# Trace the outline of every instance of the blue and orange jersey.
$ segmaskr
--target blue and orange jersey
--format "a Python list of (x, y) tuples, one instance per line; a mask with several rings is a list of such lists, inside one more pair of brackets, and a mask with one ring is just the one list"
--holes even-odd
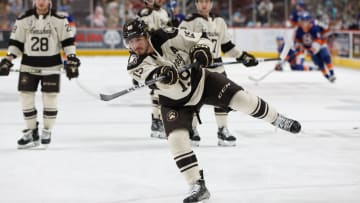
[(299, 26), (296, 31), (295, 36), (295, 42), (297, 43), (301, 43), (304, 48), (308, 50), (311, 50), (313, 42), (316, 42), (322, 45), (326, 43), (326, 39), (323, 36), (324, 28), (321, 27), (315, 24), (312, 20), (308, 27), (305, 31), (302, 27)]

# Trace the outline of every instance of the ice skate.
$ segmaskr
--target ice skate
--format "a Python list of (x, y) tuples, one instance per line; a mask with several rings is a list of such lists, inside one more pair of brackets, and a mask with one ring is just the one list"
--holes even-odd
[(43, 129), (42, 131), (41, 140), (41, 144), (46, 148), (47, 148), (51, 141), (51, 131), (47, 129)]
[(167, 139), (166, 134), (164, 130), (163, 124), (161, 120), (161, 119), (154, 118), (153, 114), (152, 116), (151, 133), (150, 137), (151, 136), (152, 138)]
[(328, 80), (332, 83), (334, 83), (336, 79), (337, 78), (333, 75), (329, 76)]
[(190, 138), (192, 146), (197, 147), (199, 146), (201, 139), (197, 130), (197, 128), (193, 128), (190, 132)]
[(23, 132), (23, 136), (18, 140), (18, 149), (25, 149), (32, 148), (38, 146), (39, 146), (40, 143), (38, 131), (38, 128), (34, 129), (26, 129), (21, 132)]
[(229, 130), (226, 127), (222, 127), (218, 129), (218, 146), (225, 146), (223, 147), (230, 146), (236, 146), (236, 137), (231, 134), (230, 134)]
[(210, 194), (208, 190), (205, 185), (205, 180), (204, 180), (202, 171), (200, 171), (201, 177), (201, 178), (192, 185), (191, 186), (189, 191), (189, 195), (183, 200), (183, 203), (194, 203), (203, 202), (209, 199), (210, 198)]
[(291, 119), (284, 116), (280, 114), (279, 113), (276, 119), (272, 124), (277, 127), (279, 127), (279, 128), (292, 133), (299, 133), (301, 129), (301, 125), (298, 121), (294, 120)]

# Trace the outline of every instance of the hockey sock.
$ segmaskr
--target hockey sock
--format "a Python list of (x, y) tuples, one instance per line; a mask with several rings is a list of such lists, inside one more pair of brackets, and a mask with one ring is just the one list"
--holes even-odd
[(43, 112), (44, 126), (45, 129), (52, 129), (55, 123), (55, 122), (57, 115), (57, 93), (45, 93), (43, 92), (42, 96), (44, 108)]
[(159, 100), (158, 95), (156, 95), (156, 94), (152, 92), (150, 95), (151, 95), (152, 105), (152, 113), (154, 118), (157, 119), (161, 119), (161, 115), (160, 111)]
[(193, 184), (202, 177), (200, 177), (200, 176), (198, 164), (197, 159), (195, 154), (192, 150), (191, 147), (191, 143), (189, 137), (189, 133), (187, 130), (183, 129), (178, 129), (173, 131), (169, 134), (168, 141), (170, 149), (171, 152), (178, 167), (180, 171), (184, 176), (186, 180), (189, 185)]
[(227, 122), (228, 114), (224, 109), (215, 107), (214, 109), (215, 113), (216, 122), (218, 127), (220, 128), (221, 127), (227, 127)]
[(241, 90), (234, 94), (234, 95), (230, 102), (229, 107), (235, 110), (240, 111), (256, 118), (265, 120), (266, 121), (270, 123), (274, 122), (277, 116), (277, 111), (265, 101), (258, 97), (249, 93), (249, 92)]
[(35, 107), (35, 92), (21, 91), (20, 93), (20, 97), (24, 119), (26, 122), (27, 129), (36, 129), (37, 115), (37, 111)]

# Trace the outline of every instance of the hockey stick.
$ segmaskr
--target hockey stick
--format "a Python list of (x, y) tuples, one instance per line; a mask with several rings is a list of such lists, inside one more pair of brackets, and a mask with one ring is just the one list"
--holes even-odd
[[(164, 80), (167, 77), (165, 76), (160, 76), (153, 79), (147, 81), (143, 84), (136, 85), (120, 91), (112, 94), (100, 94), (100, 99), (104, 101), (109, 101), (126, 94), (130, 92), (134, 91), (143, 87), (155, 84), (156, 82)], [(187, 65), (184, 66), (179, 69), (179, 74), (187, 70), (198, 66), (198, 62)]]
[[(227, 65), (238, 64), (242, 64), (246, 62), (244, 61), (232, 61), (230, 62), (226, 62), (214, 63), (207, 67), (210, 68), (214, 68), (220, 66)], [(260, 62), (274, 61), (278, 61), (282, 59), (279, 57), (277, 58), (271, 58), (261, 59), (257, 59), (257, 62), (261, 63)]]
[(60, 70), (49, 70), (33, 69), (28, 69), (24, 70), (16, 69), (10, 69), (10, 72), (19, 72), (32, 73), (39, 74), (43, 73), (50, 74), (59, 74), (63, 72)]
[[(285, 61), (285, 59), (291, 48), (291, 43), (289, 42), (285, 42), (284, 48), (283, 49), (278, 60), (280, 60), (280, 63), (284, 63)], [(257, 78), (250, 76), (248, 78), (253, 81), (258, 82), (264, 79), (273, 72), (276, 70), (274, 69), (272, 69), (270, 70), (261, 76)]]

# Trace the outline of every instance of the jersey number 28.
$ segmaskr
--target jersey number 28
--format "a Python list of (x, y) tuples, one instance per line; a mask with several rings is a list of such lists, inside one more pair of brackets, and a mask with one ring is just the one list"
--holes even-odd
[(42, 37), (43, 38), (36, 37), (32, 37), (31, 40), (33, 43), (31, 47), (31, 50), (34, 51), (48, 51), (48, 38)]

